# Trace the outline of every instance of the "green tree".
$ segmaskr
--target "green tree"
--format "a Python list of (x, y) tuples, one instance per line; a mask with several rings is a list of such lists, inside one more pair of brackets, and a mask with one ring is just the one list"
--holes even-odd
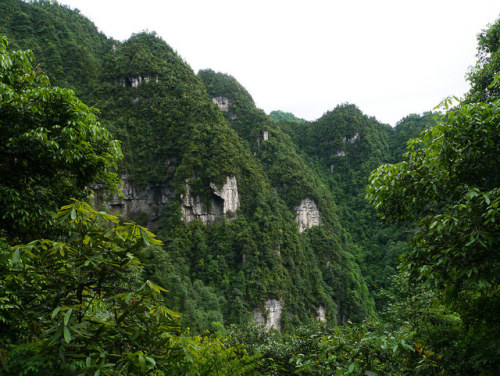
[(489, 102), (500, 98), (500, 86), (496, 85), (492, 86), (494, 77), (500, 70), (500, 18), (486, 29), (482, 31), (478, 36), (478, 46), (477, 61), (476, 65), (472, 68), (468, 74), (468, 79), (471, 84), (471, 89), (465, 98), (469, 103), (476, 102)]
[(3, 248), (0, 257), (0, 273), (3, 277), (0, 301), (9, 302), (10, 307), (0, 306), (0, 316), (3, 322), (0, 341), (2, 369), (8, 374), (56, 375), (83, 372), (87, 374), (120, 374), (141, 375), (156, 368), (156, 364), (166, 360), (170, 339), (179, 328), (178, 315), (162, 305), (161, 293), (164, 289), (150, 281), (141, 282), (142, 267), (141, 259), (143, 247), (161, 243), (147, 229), (130, 223), (120, 224), (117, 218), (108, 214), (96, 211), (84, 202), (76, 201), (70, 205), (62, 207), (55, 219), (67, 234), (58, 240), (36, 240), (24, 245)]
[[(410, 282), (417, 284), (424, 283), (441, 294), (448, 306), (458, 313), (471, 334), (470, 339), (477, 346), (478, 366), (482, 372), (499, 367), (500, 295), (500, 255), (498, 251), (500, 244), (500, 122), (500, 101), (496, 100), (489, 103), (480, 102), (460, 105), (448, 111), (445, 117), (436, 125), (408, 144), (408, 161), (393, 165), (383, 165), (372, 173), (366, 196), (383, 219), (412, 224), (411, 251), (405, 256), (404, 267), (409, 273)], [(451, 102), (446, 99), (445, 107)]]
[(216, 337), (180, 335), (180, 315), (164, 306), (162, 294), (166, 290), (149, 280), (143, 281), (144, 266), (142, 262), (148, 248), (162, 245), (146, 228), (130, 223), (120, 224), (117, 217), (95, 210), (84, 202), (76, 201), (72, 205), (63, 206), (55, 218), (66, 234), (57, 240), (38, 240), (11, 248), (4, 241), (0, 242), (0, 347), (0, 375), (171, 375), (254, 374), (257, 356), (249, 356), (241, 346), (227, 347)]
[(101, 127), (91, 109), (81, 102), (72, 91), (51, 86), (47, 77), (34, 67), (35, 59), (30, 51), (9, 51), (6, 37), (1, 37), (0, 42), (0, 204), (2, 210), (0, 216), (0, 229), (5, 230), (7, 237), (25, 240), (34, 239), (44, 234), (51, 225), (51, 216), (71, 197), (84, 198), (86, 185), (100, 181), (112, 188), (118, 186), (119, 180), (114, 171), (117, 163), (122, 158), (120, 146), (105, 129)]

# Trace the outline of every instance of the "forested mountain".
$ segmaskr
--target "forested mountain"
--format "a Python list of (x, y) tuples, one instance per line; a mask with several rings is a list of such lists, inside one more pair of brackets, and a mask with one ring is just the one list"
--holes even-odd
[[(32, 23), (62, 24), (62, 34), (55, 28), (41, 34), (33, 33), (29, 27), (19, 30), (16, 19), (12, 17), (6, 33), (16, 45), (57, 44), (59, 39), (72, 32), (82, 40), (99, 40), (100, 48), (86, 50), (98, 62), (89, 84), (57, 82), (83, 93), (94, 85), (92, 102), (100, 111), (100, 121), (121, 143), (124, 156), (121, 171), (126, 197), (109, 197), (99, 190), (100, 206), (108, 202), (125, 217), (153, 226), (164, 243), (168, 256), (153, 254), (152, 277), (173, 292), (167, 299), (170, 306), (184, 313), (184, 325), (201, 332), (216, 322), (228, 324), (246, 322), (266, 311), (266, 302), (276, 307), (280, 317), (273, 325), (284, 329), (314, 320), (319, 313), (332, 324), (349, 319), (359, 320), (375, 315), (373, 303), (351, 251), (355, 247), (339, 220), (335, 203), (326, 187), (298, 154), (292, 141), (260, 110), (256, 108), (250, 95), (234, 78), (207, 71), (200, 72), (201, 81), (164, 41), (151, 34), (137, 34), (124, 43), (107, 40), (90, 27), (87, 38), (82, 30), (65, 26), (63, 14), (78, 17), (73, 11), (46, 3), (31, 5), (13, 2), (12, 7), (4, 7), (9, 15), (16, 3), (19, 8), (34, 9)], [(51, 73), (54, 56), (41, 55), (41, 66)], [(211, 101), (219, 97), (230, 102), (229, 111), (223, 111)], [(88, 74), (78, 66), (66, 61), (72, 72), (80, 77)], [(298, 227), (296, 220), (299, 210), (303, 213)], [(173, 270), (166, 276), (162, 270)], [(222, 197), (220, 191), (232, 197)], [(63, 64), (64, 55), (57, 60)]]
[[(341, 104), (312, 123), (278, 110), (268, 115), (256, 107), (251, 95), (234, 77), (208, 69), (196, 73), (156, 33), (137, 33), (122, 43), (100, 34), (92, 22), (73, 10), (49, 1), (29, 2), (5, 0), (0, 3), (1, 70), (0, 201), (2, 205), (0, 241), (0, 272), (11, 275), (0, 283), (0, 322), (7, 324), (0, 332), (0, 360), (6, 375), (23, 369), (23, 350), (34, 373), (52, 375), (45, 364), (56, 363), (63, 369), (85, 369), (104, 374), (185, 374), (206, 371), (209, 357), (228, 373), (255, 374), (327, 374), (332, 372), (328, 351), (350, 353), (336, 360), (336, 374), (402, 374), (403, 369), (419, 365), (424, 375), (440, 365), (437, 350), (449, 356), (449, 368), (460, 352), (432, 337), (442, 334), (447, 340), (460, 331), (462, 349), (475, 347), (460, 327), (472, 313), (460, 305), (441, 305), (440, 293), (427, 287), (413, 290), (406, 277), (396, 277), (401, 254), (425, 241), (404, 217), (403, 208), (394, 209), (385, 190), (383, 172), (374, 173), (368, 201), (364, 198), (371, 172), (381, 166), (404, 166), (415, 162), (439, 123), (456, 119), (452, 111), (444, 118), (432, 113), (408, 115), (393, 128), (361, 112), (354, 104)], [(492, 189), (498, 185), (488, 163), (478, 157), (479, 170)], [(487, 81), (491, 67), (487, 61), (471, 74), (472, 79)], [(388, 311), (392, 317), (373, 328), (350, 326), (329, 332), (325, 330), (368, 321), (379, 323)], [(425, 334), (410, 325), (420, 325), (424, 317), (432, 317), (432, 327)], [(491, 354), (478, 358), (483, 370), (495, 363)], [(411, 300), (412, 319), (397, 307)], [(356, 351), (369, 353), (377, 362), (358, 360)], [(468, 96), (471, 104), (481, 96), (483, 84)], [(384, 226), (374, 213), (397, 219)], [(177, 371), (157, 373), (159, 361)], [(495, 35), (490, 32), (482, 34), (484, 49)], [(412, 141), (407, 155), (407, 142), (423, 133), (423, 141)], [(39, 282), (39, 289), (31, 291), (23, 286)], [(486, 95), (493, 103), (496, 85)], [(19, 309), (27, 312), (22, 318), (12, 313)], [(80, 361), (77, 348), (88, 352)], [(205, 339), (191, 335), (212, 333)], [(334, 347), (347, 343), (349, 350)], [(278, 332), (260, 330), (260, 325)]]

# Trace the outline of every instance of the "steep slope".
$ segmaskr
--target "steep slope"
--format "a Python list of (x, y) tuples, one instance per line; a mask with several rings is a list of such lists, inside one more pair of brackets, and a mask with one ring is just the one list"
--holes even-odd
[(394, 128), (393, 136), (391, 138), (391, 146), (393, 162), (397, 162), (401, 161), (406, 150), (408, 140), (419, 136), (421, 132), (428, 128), (429, 128), (436, 124), (436, 120), (434, 118), (434, 113), (430, 112), (427, 112), (422, 115), (414, 114), (410, 114), (399, 121)]
[(427, 120), (412, 115), (392, 129), (363, 114), (354, 105), (341, 105), (312, 124), (276, 111), (271, 118), (256, 108), (251, 96), (234, 78), (207, 70), (196, 77), (189, 66), (163, 41), (153, 34), (139, 34), (122, 44), (101, 34), (92, 23), (77, 12), (50, 2), (26, 3), (19, 0), (6, 0), (0, 4), (1, 33), (8, 35), (14, 47), (33, 48), (43, 68), (56, 84), (72, 88), (88, 103), (99, 108), (101, 121), (122, 143), (125, 159), (122, 166), (123, 196), (114, 196), (95, 185), (97, 203), (125, 217), (154, 227), (164, 239), (167, 252), (156, 250), (149, 252), (152, 260), (148, 273), (170, 287), (173, 307), (185, 312), (185, 323), (202, 330), (215, 321), (229, 323), (264, 319), (281, 310), (283, 328), (325, 316), (331, 324), (349, 318), (359, 320), (373, 314), (373, 302), (366, 289), (366, 280), (373, 296), (392, 272), (405, 238), (404, 234), (381, 229), (363, 200), (365, 186), (369, 172), (381, 163), (394, 160), (408, 137), (427, 124)]
[(405, 229), (398, 229), (394, 226), (383, 226), (364, 199), (366, 186), (371, 171), (381, 164), (402, 160), (402, 154), (408, 140), (417, 136), (424, 129), (434, 124), (433, 116), (430, 112), (423, 115), (410, 115), (401, 120), (394, 129), (378, 122), (375, 118), (364, 115), (354, 104), (343, 104), (326, 113), (318, 121), (302, 124), (286, 121), (279, 121), (280, 128), (292, 137), (296, 145), (312, 159), (315, 167), (332, 194), (337, 200), (339, 207), (339, 214), (343, 224), (349, 232), (355, 245), (353, 251), (379, 309), (387, 302), (382, 290), (389, 287), (389, 277), (395, 273), (399, 255), (403, 252), (406, 241)]
[[(109, 40), (100, 34), (91, 23), (76, 12), (47, 2), (30, 4), (10, 0), (2, 4), (2, 10), (9, 20), (2, 29), (18, 46), (27, 41), (43, 50), (42, 61), (45, 71), (54, 73), (59, 85), (73, 87), (79, 95), (91, 95), (91, 103), (100, 109), (101, 122), (121, 141), (125, 157), (122, 168), (123, 196), (112, 195), (95, 185), (97, 204), (123, 216), (153, 226), (164, 241), (164, 249), (149, 249), (148, 276), (169, 288), (168, 304), (184, 313), (184, 325), (200, 331), (222, 323), (242, 323), (254, 319), (272, 327), (285, 329), (319, 318), (326, 318), (330, 324), (349, 318), (360, 319), (373, 313), (358, 268), (344, 245), (345, 232), (338, 226), (334, 208), (323, 209), (322, 226), (307, 214), (310, 208), (327, 200), (327, 192), (319, 188), (314, 175), (308, 174), (303, 162), (294, 155), (294, 146), (286, 135), (279, 133), (263, 149), (247, 140), (265, 136), (252, 126), (255, 113), (262, 117), (262, 127), (270, 121), (250, 104), (246, 110), (252, 122), (246, 122), (242, 112), (234, 122), (247, 129), (248, 138), (233, 130), (219, 107), (213, 103), (203, 83), (166, 43), (153, 34), (137, 34), (124, 43)], [(74, 64), (56, 47), (51, 50), (47, 47), (67, 43), (83, 46), (96, 64)], [(61, 27), (67, 35), (60, 34), (58, 25), (55, 32), (36, 33), (34, 25), (17, 31), (19, 17), (30, 21), (27, 25), (68, 23), (68, 28)], [(68, 63), (71, 74), (57, 77), (58, 66)], [(304, 211), (304, 217), (299, 232), (297, 207)], [(239, 86), (243, 104), (252, 98)], [(274, 163), (275, 158), (281, 158), (284, 166)], [(264, 164), (262, 158), (266, 153), (271, 158)], [(257, 158), (252, 154), (261, 151)], [(295, 172), (285, 176), (286, 171)]]
[(55, 5), (48, 1), (32, 2), (25, 2), (18, 0), (1, 0), (0, 5), (0, 33), (8, 36), (12, 49), (32, 49), (40, 65), (39, 69), (48, 75), (53, 85), (75, 89), (80, 99), (89, 105), (94, 105), (93, 92), (99, 84), (99, 74), (103, 55), (112, 48), (114, 42), (98, 31), (96, 27), (91, 21), (65, 6)]
[(373, 314), (373, 306), (357, 264), (354, 260), (351, 251), (355, 246), (350, 240), (350, 236), (340, 224), (335, 203), (331, 193), (323, 183), (310, 161), (299, 153), (291, 138), (286, 134), (268, 117), (260, 110), (256, 108), (250, 95), (233, 77), (210, 70), (199, 71), (211, 97), (225, 113), (232, 126), (247, 143), (264, 168), (275, 190), (299, 223), (302, 234), (301, 238), (305, 245), (318, 261), (321, 274), (339, 307), (339, 317), (342, 321), (348, 318), (358, 319)]
[[(173, 291), (186, 291), (184, 296), (174, 294), (173, 299), (201, 331), (200, 312), (212, 312), (201, 322), (222, 321), (221, 313), (226, 322), (245, 322), (253, 311), (254, 320), (263, 320), (273, 327), (287, 326), (309, 321), (320, 313), (332, 323), (349, 318), (360, 319), (374, 313), (358, 268), (342, 245), (343, 230), (338, 226), (333, 207), (324, 204), (323, 219), (329, 230), (310, 229), (311, 237), (299, 237), (299, 232), (318, 223), (309, 221), (308, 206), (328, 201), (327, 191), (318, 188), (317, 178), (307, 172), (304, 163), (293, 153), (294, 147), (284, 133), (285, 140), (262, 145), (261, 155), (272, 156), (263, 166), (249, 153), (254, 147), (237, 136), (224, 118), (219, 106), (212, 103), (201, 83), (182, 60), (176, 56), (166, 44), (153, 35), (139, 34), (112, 50), (105, 59), (104, 82), (101, 87), (103, 121), (123, 142), (128, 200), (112, 199), (116, 207), (128, 209), (122, 213), (139, 219), (143, 215), (159, 223), (159, 234), (165, 239), (170, 258), (164, 268), (181, 269), (182, 273), (166, 275), (157, 266), (153, 273), (165, 275), (163, 283)], [(240, 112), (234, 120), (250, 134), (264, 135), (264, 129), (256, 131)], [(222, 192), (229, 192), (229, 196), (237, 198), (227, 213), (225, 208), (227, 200)], [(134, 212), (134, 206), (140, 196), (147, 198), (141, 210)], [(265, 312), (276, 312), (277, 319), (272, 322), (265, 318)], [(250, 106), (244, 108), (248, 117), (253, 117), (255, 109)], [(301, 221), (297, 212), (304, 205), (305, 220)], [(317, 249), (311, 243), (326, 243)], [(240, 102), (248, 104), (248, 93)], [(273, 163), (279, 157), (283, 163)], [(264, 114), (262, 120), (269, 123)]]

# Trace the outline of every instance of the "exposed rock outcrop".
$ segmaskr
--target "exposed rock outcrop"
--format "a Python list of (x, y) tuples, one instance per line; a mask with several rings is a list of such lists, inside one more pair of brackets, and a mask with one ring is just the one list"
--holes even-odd
[(182, 196), (183, 202), (181, 210), (182, 210), (182, 218), (187, 224), (197, 219), (201, 219), (204, 224), (211, 224), (215, 222), (223, 213), (222, 207), (224, 203), (214, 199), (211, 200), (211, 204), (209, 209), (205, 208), (199, 197), (200, 196), (193, 196), (191, 193), (191, 189), (190, 185), (186, 181), (186, 194)]
[(326, 310), (323, 306), (319, 306), (317, 310), (317, 317), (316, 315), (317, 321), (324, 323), (326, 322)]
[(297, 213), (296, 217), (296, 221), (298, 224), (300, 234), (301, 233), (306, 230), (314, 226), (318, 226), (322, 224), (322, 222), (319, 210), (316, 204), (311, 198), (306, 198), (301, 201), (300, 205), (295, 208)]
[[(128, 77), (127, 77), (120, 79), (120, 82), (123, 87), (131, 87), (137, 88), (142, 82), (147, 83), (148, 83), (154, 78), (150, 75), (138, 75), (140, 76)], [(159, 76), (155, 74), (154, 79), (155, 83), (159, 83)]]
[(275, 329), (281, 331), (282, 305), (281, 301), (274, 299), (270, 299), (265, 302), (265, 315), (258, 309), (254, 309), (254, 322), (263, 326), (267, 330), (271, 329)]
[[(120, 215), (126, 218), (133, 219), (140, 215), (146, 215), (149, 227), (158, 219), (161, 207), (164, 204), (172, 201), (175, 193), (161, 186), (154, 186), (150, 185), (141, 189), (134, 184), (130, 183), (127, 175), (122, 176), (123, 185), (121, 189), (121, 194), (109, 194), (103, 186), (98, 185), (90, 186), (94, 191), (94, 205), (97, 207), (104, 205), (106, 210), (115, 214)], [(215, 184), (211, 183), (212, 195), (209, 209), (205, 208), (199, 197), (191, 195), (191, 188), (186, 181), (186, 194), (182, 196), (183, 202), (181, 210), (183, 220), (188, 223), (197, 219), (201, 219), (203, 223), (208, 224), (214, 223), (224, 215), (236, 212), (240, 204), (236, 177), (227, 177), (225, 184), (219, 189)]]
[(262, 133), (263, 141), (267, 141), (269, 138), (269, 134), (268, 130), (266, 130), (262, 131)]
[(212, 183), (209, 185), (212, 189), (214, 194), (222, 199), (224, 203), (223, 208), (223, 214), (230, 212), (235, 213), (238, 208), (240, 203), (239, 199), (237, 183), (236, 176), (227, 177), (226, 182), (219, 190), (216, 185)]
[(355, 133), (352, 137), (344, 137), (343, 140), (344, 142), (348, 142), (352, 144), (358, 139), (360, 135), (359, 133)]
[(240, 204), (236, 177), (232, 176), (233, 177), (227, 177), (226, 182), (220, 189), (214, 184), (209, 183), (213, 193), (210, 202), (210, 207), (206, 208), (203, 204), (198, 196), (193, 196), (191, 193), (191, 186), (186, 182), (186, 194), (182, 196), (183, 201), (182, 210), (182, 217), (185, 222), (189, 223), (199, 218), (205, 224), (211, 224), (216, 222), (220, 217), (229, 213), (235, 213), (237, 210)]
[(212, 102), (218, 105), (219, 109), (222, 111), (227, 112), (229, 111), (229, 107), (231, 103), (231, 101), (230, 99), (225, 97), (219, 96), (220, 97), (216, 97), (212, 98)]
[(121, 177), (123, 184), (121, 191), (122, 194), (109, 194), (103, 186), (98, 185), (90, 186), (94, 191), (94, 203), (96, 207), (104, 205), (106, 210), (123, 217), (133, 219), (142, 214), (147, 216), (148, 220), (148, 225), (150, 225), (158, 218), (161, 205), (170, 202), (173, 198), (175, 194), (165, 187), (149, 185), (141, 190), (135, 185), (130, 183), (127, 175), (122, 175)]

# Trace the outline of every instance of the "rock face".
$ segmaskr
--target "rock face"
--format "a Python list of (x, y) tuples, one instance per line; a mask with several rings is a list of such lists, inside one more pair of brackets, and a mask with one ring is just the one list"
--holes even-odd
[(326, 322), (326, 310), (323, 306), (319, 306), (317, 310), (317, 321), (322, 322), (322, 323)]
[[(97, 207), (104, 205), (107, 211), (130, 219), (134, 219), (141, 215), (147, 216), (148, 220), (148, 226), (152, 226), (159, 217), (160, 210), (162, 205), (172, 201), (174, 198), (175, 194), (169, 190), (160, 186), (148, 186), (143, 189), (139, 189), (136, 185), (129, 183), (128, 176), (124, 175), (121, 177), (123, 182), (122, 194), (108, 194), (103, 186), (95, 185), (91, 187), (94, 191), (94, 205)], [(183, 198), (182, 211), (182, 219), (187, 223), (200, 218), (204, 224), (210, 224), (214, 223), (225, 214), (237, 212), (240, 203), (236, 177), (227, 177), (225, 184), (219, 189), (215, 184), (211, 183), (212, 195), (210, 208), (206, 209), (198, 196), (193, 196), (189, 185), (186, 181), (186, 194), (180, 198)]]
[(96, 207), (104, 205), (107, 211), (124, 217), (133, 219), (142, 214), (146, 215), (148, 219), (148, 225), (150, 225), (158, 218), (161, 205), (169, 202), (174, 198), (174, 194), (169, 190), (160, 186), (154, 186), (150, 185), (142, 189), (137, 188), (136, 186), (130, 183), (127, 175), (121, 175), (123, 185), (121, 189), (122, 194), (108, 194), (103, 186), (95, 185), (91, 187), (94, 191), (94, 203)]
[(298, 224), (300, 234), (301, 233), (306, 230), (314, 226), (318, 226), (322, 224), (322, 222), (319, 210), (316, 204), (311, 198), (306, 198), (301, 201), (300, 205), (295, 208), (297, 213), (296, 217), (296, 221)]
[(265, 308), (266, 318), (260, 310), (256, 309), (254, 311), (254, 321), (255, 323), (263, 325), (266, 330), (275, 329), (281, 331), (282, 305), (281, 301), (274, 299), (270, 299), (265, 302)]
[(264, 130), (262, 133), (263, 141), (267, 141), (269, 138), (269, 134), (268, 130)]
[(230, 212), (236, 212), (239, 206), (240, 201), (239, 200), (238, 190), (236, 176), (227, 177), (226, 182), (220, 190), (219, 190), (215, 184), (211, 183), (210, 186), (212, 189), (214, 194), (222, 199), (224, 203), (223, 208), (223, 214)]
[(218, 105), (219, 109), (222, 111), (228, 112), (229, 111), (229, 107), (231, 103), (231, 102), (228, 98), (220, 96), (218, 97), (216, 97), (212, 98), (212, 102)]
[[(122, 86), (124, 87), (128, 87), (130, 86), (136, 88), (143, 82), (145, 83), (149, 83), (153, 78), (152, 76), (148, 75), (142, 75), (144, 76), (126, 77), (121, 79), (120, 81)], [(159, 78), (156, 74), (154, 78), (155, 83), (159, 83)]]
[(204, 224), (211, 224), (215, 222), (222, 214), (223, 202), (212, 199), (210, 209), (208, 210), (205, 208), (200, 199), (199, 196), (192, 196), (191, 191), (190, 185), (186, 181), (186, 194), (180, 197), (184, 200), (181, 208), (182, 212), (182, 218), (187, 224), (197, 219), (201, 219)]
[(352, 144), (358, 139), (360, 135), (358, 134), (360, 133), (355, 133), (352, 137), (348, 138), (350, 137), (344, 137), (343, 140), (344, 142), (348, 142)]
[(227, 177), (226, 182), (220, 190), (214, 183), (209, 183), (213, 194), (211, 198), (210, 208), (205, 208), (199, 197), (191, 195), (191, 188), (186, 181), (186, 194), (182, 197), (183, 201), (182, 210), (182, 217), (185, 222), (189, 223), (197, 219), (201, 219), (204, 224), (211, 224), (216, 222), (220, 217), (229, 213), (230, 212), (235, 213), (240, 205), (239, 197), (236, 177)]

